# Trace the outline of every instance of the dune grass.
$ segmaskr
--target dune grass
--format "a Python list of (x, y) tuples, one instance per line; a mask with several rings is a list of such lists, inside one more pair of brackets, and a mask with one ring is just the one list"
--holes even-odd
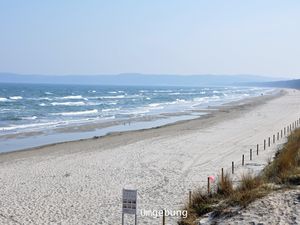
[(248, 174), (242, 175), (240, 183), (234, 187), (232, 179), (228, 173), (221, 179), (217, 185), (217, 190), (215, 193), (209, 194), (206, 190), (200, 189), (193, 194), (191, 204), (186, 206), (185, 208), (188, 212), (188, 218), (183, 218), (177, 223), (180, 225), (195, 225), (197, 219), (207, 213), (211, 212), (213, 217), (225, 216), (229, 207), (236, 207), (243, 208), (253, 201), (266, 195), (273, 190), (273, 184), (281, 185), (282, 188), (286, 188), (295, 185), (300, 185), (300, 129), (297, 129), (289, 136), (286, 144), (276, 154), (273, 160), (269, 162), (269, 163), (259, 176), (255, 176)]

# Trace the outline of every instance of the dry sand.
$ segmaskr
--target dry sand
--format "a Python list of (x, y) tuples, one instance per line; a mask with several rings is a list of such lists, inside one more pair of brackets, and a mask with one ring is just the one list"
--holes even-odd
[(246, 209), (239, 211), (238, 214), (230, 218), (217, 221), (213, 224), (239, 225), (245, 225), (243, 224), (252, 225), (295, 225), (300, 224), (300, 189), (294, 189), (296, 190), (280, 191), (272, 193), (265, 197), (257, 200), (249, 205)]
[[(253, 161), (249, 161), (249, 148), (255, 149), (258, 143), (262, 149), (263, 140), (274, 134), (293, 122), (300, 117), (300, 91), (286, 90), (284, 95), (258, 97), (223, 107), (218, 111), (199, 119), (183, 122), (155, 129), (114, 134), (101, 138), (52, 145), (30, 150), (4, 154), (0, 154), (0, 224), (121, 224), (121, 192), (123, 187), (136, 187), (138, 191), (138, 209), (152, 209), (156, 210), (164, 208), (171, 210), (180, 209), (187, 199), (188, 190), (204, 185), (209, 175), (217, 175), (223, 167), (229, 171), (233, 160), (236, 164), (236, 181), (241, 173), (247, 170), (257, 172), (261, 170), (267, 162), (274, 154), (278, 145), (286, 141), (282, 138), (265, 151), (260, 150), (259, 156), (253, 155)], [(139, 224), (161, 224), (161, 218), (144, 217), (138, 216)], [(246, 167), (241, 167), (241, 154), (246, 154)], [(167, 224), (176, 224), (177, 218), (167, 217)]]

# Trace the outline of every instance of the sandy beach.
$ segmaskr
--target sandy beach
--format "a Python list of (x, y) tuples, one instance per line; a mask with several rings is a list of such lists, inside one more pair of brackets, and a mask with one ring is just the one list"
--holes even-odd
[[(273, 156), (279, 146), (285, 142), (284, 137), (263, 151), (263, 141), (293, 122), (300, 117), (300, 91), (292, 90), (282, 90), (274, 95), (257, 97), (225, 105), (200, 118), (152, 129), (120, 133), (116, 133), (103, 137), (51, 145), (28, 150), (1, 154), (0, 159), (0, 224), (121, 224), (121, 192), (123, 187), (130, 187), (138, 189), (138, 210), (159, 210), (164, 208), (168, 210), (177, 210), (182, 208), (188, 197), (188, 190), (197, 188), (206, 185), (207, 176), (218, 175), (223, 167), (227, 172), (231, 171), (231, 162), (235, 162), (235, 178), (237, 182), (241, 174), (248, 171), (256, 173), (260, 171)], [(138, 215), (139, 224), (161, 224), (161, 218), (145, 217)], [(176, 224), (177, 217), (167, 217), (167, 224)], [(241, 166), (241, 154), (245, 154), (246, 167)], [(250, 148), (254, 149), (253, 161), (249, 161), (249, 152)], [(259, 143), (259, 155), (254, 151)]]

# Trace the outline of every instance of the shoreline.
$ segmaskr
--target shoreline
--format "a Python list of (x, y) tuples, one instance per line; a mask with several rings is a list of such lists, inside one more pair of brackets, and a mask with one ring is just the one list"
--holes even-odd
[[(109, 139), (114, 138), (121, 135), (130, 136), (137, 132), (146, 132), (145, 138), (148, 138), (147, 132), (151, 133), (155, 130), (155, 134), (157, 129), (162, 129), (162, 133), (167, 132), (163, 129), (173, 128), (177, 129), (181, 129), (180, 126), (186, 124), (195, 122), (198, 123), (198, 129), (204, 128), (199, 125), (204, 125), (202, 126), (211, 125), (227, 119), (222, 115), (240, 110), (245, 110), (250, 109), (261, 104), (265, 104), (265, 102), (282, 96), (286, 94), (286, 89), (275, 89), (270, 93), (266, 95), (252, 97), (230, 102), (223, 104), (219, 106), (210, 106), (204, 109), (198, 110), (193, 110), (197, 113), (203, 114), (195, 117), (195, 118), (179, 120), (170, 123), (166, 123), (162, 125), (154, 126), (147, 128), (141, 128), (129, 130), (108, 132), (102, 135), (97, 135), (93, 136), (89, 135), (89, 137), (85, 138), (80, 138), (73, 140), (53, 142), (53, 143), (39, 145), (37, 146), (19, 149), (9, 151), (0, 152), (0, 162), (2, 161), (1, 157), (5, 155), (16, 154), (14, 153), (35, 151), (41, 149), (54, 146), (67, 144), (72, 143), (74, 144), (97, 139)], [(80, 126), (75, 133), (85, 132), (86, 127), (97, 127), (97, 124), (92, 124), (88, 125), (84, 125)], [(71, 131), (67, 131), (68, 128), (58, 128), (59, 132), (58, 131), (57, 135), (62, 134), (75, 134)], [(41, 134), (38, 132), (30, 132), (29, 136), (33, 137)], [(96, 134), (98, 130), (97, 128), (87, 128), (92, 132)], [(208, 120), (213, 118), (214, 118), (214, 121), (210, 121)], [(24, 137), (18, 137), (15, 139), (21, 139)], [(75, 127), (71, 127), (71, 129), (76, 129), (76, 125)], [(14, 139), (12, 136), (7, 139)], [(191, 114), (183, 114), (183, 116), (189, 115)], [(83, 129), (79, 128), (83, 127)], [(156, 132), (160, 132), (159, 130)]]

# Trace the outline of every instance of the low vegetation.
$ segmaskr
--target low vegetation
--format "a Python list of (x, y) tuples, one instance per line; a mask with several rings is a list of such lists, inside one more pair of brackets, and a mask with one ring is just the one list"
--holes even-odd
[(207, 190), (199, 190), (193, 194), (191, 204), (185, 207), (188, 212), (188, 218), (183, 218), (177, 223), (180, 225), (192, 225), (196, 224), (197, 219), (205, 214), (211, 213), (211, 217), (230, 216), (230, 210), (227, 210), (231, 207), (243, 208), (253, 201), (264, 196), (275, 189), (273, 187), (282, 188), (288, 188), (300, 184), (300, 129), (296, 129), (289, 137), (287, 142), (282, 149), (277, 152), (274, 158), (258, 176), (254, 176), (250, 174), (243, 175), (239, 184), (234, 187), (232, 179), (229, 174), (225, 174), (218, 184), (216, 192), (212, 193), (208, 193)]

